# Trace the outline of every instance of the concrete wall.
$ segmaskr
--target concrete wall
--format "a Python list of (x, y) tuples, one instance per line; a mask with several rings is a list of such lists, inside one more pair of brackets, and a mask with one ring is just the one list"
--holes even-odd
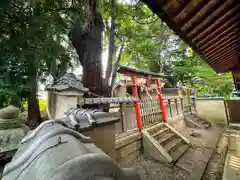
[(212, 98), (197, 98), (196, 101), (196, 112), (199, 117), (205, 120), (209, 121), (213, 123), (220, 124), (228, 124), (228, 117), (226, 111), (226, 103), (224, 99), (225, 98), (215, 98), (210, 97)]

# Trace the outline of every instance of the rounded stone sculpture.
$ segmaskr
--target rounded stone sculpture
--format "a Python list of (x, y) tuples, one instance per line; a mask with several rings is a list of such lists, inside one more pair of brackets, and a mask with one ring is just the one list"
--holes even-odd
[(14, 106), (10, 105), (10, 106), (4, 108), (0, 110), (0, 119), (13, 119), (18, 117), (19, 115), (19, 108), (18, 108)]
[(10, 163), (5, 166), (3, 174), (2, 180), (11, 180), (15, 179), (22, 180), (32, 180), (36, 179), (41, 180), (86, 180), (90, 179), (94, 180), (140, 180), (139, 175), (132, 169), (122, 168), (117, 164), (108, 156), (96, 146), (92, 142), (91, 138), (85, 136), (74, 130), (69, 128), (65, 122), (58, 120), (49, 120), (44, 122), (34, 130), (28, 133), (28, 135), (22, 139), (21, 146)]
[(18, 148), (22, 138), (25, 136), (29, 129), (28, 127), (24, 125), (24, 120), (23, 120), (17, 116), (19, 116), (19, 109), (16, 107), (11, 105), (7, 107), (0, 110), (0, 160), (6, 160), (12, 157)]

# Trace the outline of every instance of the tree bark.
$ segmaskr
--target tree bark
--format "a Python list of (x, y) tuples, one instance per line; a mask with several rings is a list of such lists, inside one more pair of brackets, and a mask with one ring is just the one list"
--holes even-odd
[(36, 70), (35, 66), (30, 66), (31, 68), (29, 75), (29, 81), (30, 89), (28, 97), (28, 123), (29, 127), (34, 128), (40, 123), (41, 123), (41, 117), (40, 112), (39, 105), (37, 97), (38, 86), (37, 83), (37, 68)]
[(70, 34), (72, 43), (76, 50), (79, 56), (79, 59), (83, 69), (83, 85), (88, 88), (93, 92), (99, 95), (104, 95), (108, 94), (108, 85), (107, 80), (103, 79), (102, 68), (101, 58), (102, 48), (102, 40), (103, 24), (102, 17), (99, 11), (99, 0), (86, 0), (86, 8), (85, 23), (82, 27), (77, 24), (75, 24)]
[(112, 78), (111, 87), (113, 87), (116, 77), (117, 72), (117, 68), (119, 63), (120, 62), (123, 51), (124, 50), (125, 40), (123, 40), (120, 48), (116, 63), (114, 65), (112, 72)]
[(115, 0), (111, 0), (111, 25), (109, 33), (109, 37), (108, 54), (108, 59), (106, 71), (106, 75), (105, 77), (112, 81), (108, 81), (110, 86), (111, 83), (112, 85), (113, 79), (111, 78), (112, 72), (112, 66), (113, 62), (116, 62), (116, 53), (115, 36), (115, 27), (116, 11)]

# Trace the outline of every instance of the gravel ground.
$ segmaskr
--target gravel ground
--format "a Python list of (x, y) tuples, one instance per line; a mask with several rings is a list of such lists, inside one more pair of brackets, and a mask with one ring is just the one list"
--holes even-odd
[(175, 167), (170, 167), (172, 166), (168, 165), (149, 159), (147, 159), (142, 156), (141, 156), (133, 163), (131, 167), (136, 169), (140, 175), (142, 179), (143, 180), (186, 180), (189, 175), (190, 174), (186, 171), (174, 166)]

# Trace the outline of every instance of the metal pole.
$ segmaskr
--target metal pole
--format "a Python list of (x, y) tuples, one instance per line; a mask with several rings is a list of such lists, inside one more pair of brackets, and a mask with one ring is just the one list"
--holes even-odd
[[(141, 120), (140, 107), (139, 102), (136, 102), (135, 105), (136, 116), (137, 124), (138, 129), (142, 130), (141, 129)], [(132, 90), (134, 95), (136, 99), (139, 99), (138, 91), (137, 86), (137, 82), (136, 78), (137, 80), (136, 76), (132, 76), (132, 84), (133, 82)]]
[(156, 79), (155, 81), (157, 86), (158, 95), (158, 99), (160, 103), (160, 108), (162, 112), (162, 120), (165, 121), (166, 121), (166, 114), (163, 100), (161, 92), (160, 79)]

